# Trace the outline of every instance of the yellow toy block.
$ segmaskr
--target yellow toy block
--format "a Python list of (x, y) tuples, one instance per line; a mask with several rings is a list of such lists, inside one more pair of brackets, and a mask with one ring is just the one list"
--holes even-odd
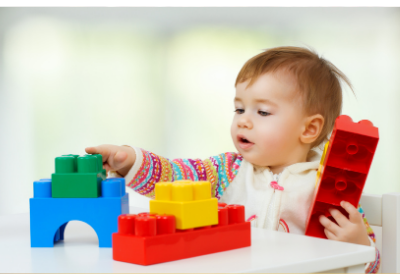
[(155, 188), (155, 200), (150, 200), (150, 213), (175, 215), (176, 219), (176, 228), (182, 230), (218, 224), (218, 202), (217, 198), (211, 198), (211, 184), (207, 181), (200, 181), (180, 180), (182, 181), (156, 183)]
[(328, 147), (329, 147), (329, 142), (328, 140), (324, 147), (324, 151), (321, 158), (320, 163), (317, 174), (316, 179), (315, 189), (317, 187), (319, 182), (320, 176), (323, 170), (324, 166), (323, 167), (324, 162)]

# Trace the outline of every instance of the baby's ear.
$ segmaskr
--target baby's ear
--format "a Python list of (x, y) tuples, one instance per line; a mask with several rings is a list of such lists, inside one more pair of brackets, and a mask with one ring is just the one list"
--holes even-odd
[(314, 142), (319, 136), (322, 130), (324, 123), (324, 117), (320, 114), (314, 114), (316, 115), (309, 116), (305, 118), (303, 131), (300, 137), (301, 142), (305, 143), (306, 144), (310, 144)]

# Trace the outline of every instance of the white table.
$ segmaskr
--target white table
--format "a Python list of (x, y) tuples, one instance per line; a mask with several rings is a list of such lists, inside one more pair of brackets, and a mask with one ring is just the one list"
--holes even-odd
[[(375, 254), (374, 248), (370, 247), (280, 232), (252, 228), (252, 246), (244, 248), (165, 263), (148, 266), (143, 266), (115, 261), (112, 258), (112, 248), (99, 248), (97, 237), (93, 229), (85, 223), (75, 221), (68, 224), (66, 228), (64, 241), (57, 243), (54, 248), (30, 248), (29, 214), (0, 215), (0, 273), (293, 273), (344, 272), (364, 273), (364, 264), (374, 260)], [(130, 207), (130, 213), (146, 212), (146, 209)]]

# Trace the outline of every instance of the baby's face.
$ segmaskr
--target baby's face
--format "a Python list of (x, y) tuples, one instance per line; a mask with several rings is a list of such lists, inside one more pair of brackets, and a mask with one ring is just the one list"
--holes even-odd
[[(231, 128), (231, 135), (235, 146), (240, 154), (250, 163), (260, 166), (285, 166), (296, 163), (293, 156), (302, 144), (300, 140), (300, 136), (304, 128), (304, 120), (306, 116), (303, 109), (301, 96), (296, 87), (296, 82), (292, 76), (286, 73), (280, 71), (276, 73), (266, 73), (262, 75), (256, 80), (254, 84), (246, 89), (249, 80), (237, 85), (234, 104), (236, 110)], [(246, 139), (251, 143), (242, 140), (242, 136)]]

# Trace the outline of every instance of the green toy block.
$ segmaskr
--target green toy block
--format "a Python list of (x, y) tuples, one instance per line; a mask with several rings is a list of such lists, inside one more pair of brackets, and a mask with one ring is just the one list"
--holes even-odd
[(102, 156), (99, 154), (87, 155), (82, 156), (74, 155), (65, 155), (55, 158), (55, 173), (52, 174), (52, 198), (96, 198), (101, 196), (101, 187), (102, 181), (106, 179), (106, 170), (102, 168)]

